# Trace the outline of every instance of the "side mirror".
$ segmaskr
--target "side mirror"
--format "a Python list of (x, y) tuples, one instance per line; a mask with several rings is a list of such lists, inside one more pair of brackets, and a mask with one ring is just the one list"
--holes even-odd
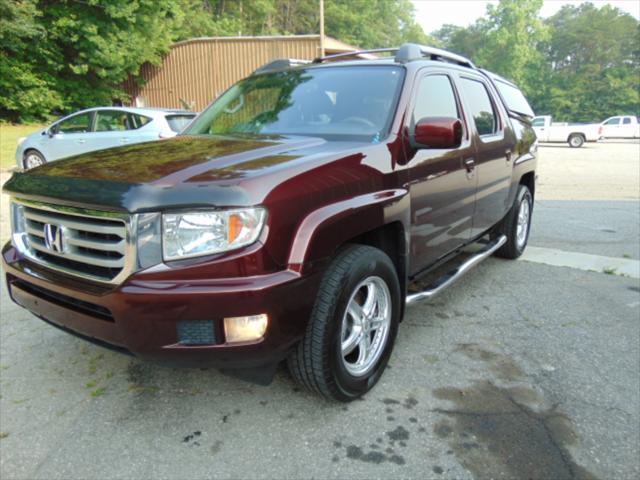
[(414, 148), (432, 148), (443, 149), (456, 148), (460, 146), (462, 139), (463, 129), (461, 121), (457, 118), (441, 117), (427, 117), (418, 121), (415, 126), (412, 141)]

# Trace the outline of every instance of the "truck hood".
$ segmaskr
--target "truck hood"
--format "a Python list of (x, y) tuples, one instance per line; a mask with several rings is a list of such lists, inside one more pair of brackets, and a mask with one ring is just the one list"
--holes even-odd
[(361, 142), (333, 142), (314, 137), (246, 136), (240, 137), (178, 136), (169, 139), (93, 152), (50, 163), (29, 171), (15, 173), (3, 188), (5, 192), (23, 198), (66, 205), (134, 212), (155, 211), (163, 209), (213, 205), (236, 206), (254, 204), (261, 199), (252, 198), (244, 183), (276, 171), (285, 172), (271, 177), (273, 183), (287, 180), (287, 169), (308, 160), (331, 157), (336, 158), (349, 150), (366, 145)]

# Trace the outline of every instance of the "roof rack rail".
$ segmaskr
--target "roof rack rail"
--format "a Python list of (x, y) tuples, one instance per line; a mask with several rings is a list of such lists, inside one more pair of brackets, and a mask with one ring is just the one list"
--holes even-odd
[(476, 68), (472, 61), (469, 59), (460, 55), (444, 50), (438, 48), (419, 45), (418, 44), (406, 43), (399, 48), (396, 54), (395, 60), (400, 63), (403, 63), (420, 58), (427, 57), (433, 60), (443, 60), (463, 66), (471, 68)]
[(282, 70), (288, 68), (301, 65), (305, 65), (311, 63), (309, 60), (293, 59), (276, 59), (260, 67), (253, 72), (255, 74), (263, 73)]
[(377, 49), (361, 50), (356, 50), (329, 55), (322, 57), (318, 57), (313, 60), (313, 63), (321, 63), (327, 60), (331, 60), (346, 57), (352, 57), (357, 55), (370, 54), (392, 52), (396, 52), (399, 48), (381, 48)]
[(404, 63), (426, 57), (435, 60), (446, 61), (470, 68), (476, 68), (471, 60), (460, 55), (441, 49), (409, 43), (402, 44), (402, 46), (394, 48), (384, 48), (346, 52), (313, 59), (313, 63), (321, 63), (325, 61), (346, 57), (351, 57), (356, 55), (395, 52), (395, 61), (399, 63)]

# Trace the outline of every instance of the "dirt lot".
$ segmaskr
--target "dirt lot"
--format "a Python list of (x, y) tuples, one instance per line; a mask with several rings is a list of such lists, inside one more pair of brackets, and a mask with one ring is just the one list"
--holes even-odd
[(543, 200), (630, 200), (640, 198), (640, 144), (636, 141), (618, 141), (609, 140), (599, 143), (588, 143), (581, 148), (573, 149), (564, 144), (541, 144), (539, 151), (540, 162), (538, 184), (538, 199)]
[[(379, 385), (362, 400), (346, 405), (330, 404), (300, 390), (283, 369), (270, 387), (256, 387), (209, 370), (181, 370), (151, 365), (89, 344), (53, 329), (10, 302), (2, 285), (0, 329), (0, 477), (4, 479), (159, 478), (457, 478), (635, 479), (640, 477), (640, 280), (606, 271), (553, 266), (537, 260), (511, 262), (492, 258), (432, 303), (409, 308), (388, 368)], [(605, 143), (574, 150), (562, 146), (540, 147), (539, 180), (530, 247), (566, 255), (582, 255), (587, 259), (615, 258), (633, 263), (640, 258), (639, 230), (640, 150), (639, 143)], [(1, 237), (8, 236), (6, 199), (3, 195)]]

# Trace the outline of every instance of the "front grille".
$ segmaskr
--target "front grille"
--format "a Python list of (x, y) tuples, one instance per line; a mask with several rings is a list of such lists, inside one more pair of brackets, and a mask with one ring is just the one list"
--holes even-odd
[(20, 280), (15, 280), (11, 284), (18, 288), (44, 300), (75, 311), (106, 321), (113, 322), (114, 319), (111, 313), (107, 308), (58, 293)]
[(102, 281), (111, 282), (122, 273), (126, 265), (127, 239), (127, 227), (123, 219), (104, 216), (84, 215), (80, 210), (70, 214), (61, 207), (42, 208), (26, 205), (23, 209), (26, 229), (26, 245), (32, 260), (63, 272)]

